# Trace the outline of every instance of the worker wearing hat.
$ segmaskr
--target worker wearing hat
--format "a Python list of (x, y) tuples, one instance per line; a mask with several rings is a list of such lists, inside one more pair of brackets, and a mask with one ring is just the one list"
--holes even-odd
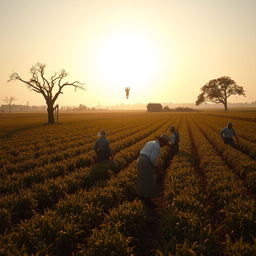
[(101, 130), (97, 135), (99, 137), (96, 141), (95, 145), (94, 146), (94, 151), (95, 149), (97, 159), (95, 160), (98, 162), (100, 162), (108, 160), (113, 160), (113, 156), (109, 141), (106, 138), (106, 134), (105, 130)]

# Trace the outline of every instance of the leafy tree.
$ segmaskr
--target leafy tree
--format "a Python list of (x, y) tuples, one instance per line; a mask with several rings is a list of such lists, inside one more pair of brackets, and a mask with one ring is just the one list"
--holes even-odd
[(46, 65), (38, 63), (31, 67), (30, 72), (32, 76), (29, 80), (25, 80), (20, 77), (18, 73), (12, 73), (8, 81), (12, 81), (17, 80), (27, 85), (28, 88), (37, 93), (42, 94), (45, 100), (47, 105), (48, 119), (49, 124), (55, 123), (54, 115), (54, 111), (58, 105), (54, 106), (54, 105), (59, 96), (62, 92), (64, 87), (70, 86), (75, 88), (75, 91), (78, 87), (80, 89), (84, 89), (84, 85), (78, 81), (70, 82), (63, 82), (63, 79), (69, 74), (64, 70), (51, 76), (50, 79), (46, 79), (45, 74), (45, 69)]
[(172, 110), (167, 106), (165, 106), (162, 111), (165, 112), (170, 112)]
[(234, 80), (233, 81), (230, 77), (224, 76), (217, 79), (215, 79), (211, 80), (201, 88), (201, 92), (198, 96), (196, 103), (196, 105), (198, 105), (204, 102), (222, 103), (224, 106), (226, 112), (228, 110), (227, 105), (228, 101), (227, 103), (228, 98), (232, 95), (241, 95), (245, 96), (245, 92), (243, 88), (243, 87), (237, 85)]
[(9, 112), (11, 112), (12, 101), (13, 103), (14, 100), (18, 100), (13, 96), (9, 96), (11, 97), (6, 97), (2, 100), (9, 106)]

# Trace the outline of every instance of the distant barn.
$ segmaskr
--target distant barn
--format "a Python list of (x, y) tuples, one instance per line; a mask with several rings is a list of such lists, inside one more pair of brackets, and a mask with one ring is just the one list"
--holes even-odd
[(147, 106), (147, 111), (150, 112), (162, 112), (162, 110), (163, 108), (161, 104), (157, 103), (149, 103)]

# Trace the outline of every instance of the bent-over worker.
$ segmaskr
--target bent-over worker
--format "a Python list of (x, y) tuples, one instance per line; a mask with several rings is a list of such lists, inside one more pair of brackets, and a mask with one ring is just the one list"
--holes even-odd
[(157, 160), (160, 154), (160, 148), (168, 144), (169, 137), (165, 133), (160, 136), (156, 137), (156, 140), (150, 141), (146, 143), (140, 152), (140, 156), (137, 160), (137, 192), (141, 199), (146, 201), (146, 200), (150, 201), (153, 197), (157, 196), (158, 191), (157, 180), (157, 175), (156, 171), (157, 165)]
[(237, 144), (239, 141), (239, 139), (236, 134), (234, 129), (233, 128), (233, 124), (230, 122), (227, 127), (223, 128), (220, 133), (221, 136), (225, 144), (230, 144), (228, 145), (234, 146), (235, 144), (233, 138), (234, 136), (236, 139)]

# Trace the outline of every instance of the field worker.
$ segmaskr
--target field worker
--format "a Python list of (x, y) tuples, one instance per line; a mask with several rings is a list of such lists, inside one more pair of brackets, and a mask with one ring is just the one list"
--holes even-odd
[(170, 152), (171, 156), (172, 156), (178, 153), (179, 152), (179, 148), (180, 136), (178, 132), (174, 126), (171, 126), (170, 129), (170, 131), (172, 134), (170, 138), (170, 143), (169, 141), (170, 147)]
[(168, 144), (169, 136), (163, 133), (160, 137), (156, 137), (156, 140), (150, 141), (146, 143), (140, 152), (140, 156), (137, 160), (137, 192), (143, 201), (147, 203), (152, 204), (152, 198), (157, 196), (158, 191), (157, 182), (157, 176), (156, 172), (157, 166), (157, 160), (160, 154), (160, 148)]
[(232, 146), (236, 145), (234, 143), (233, 137), (235, 137), (238, 144), (239, 140), (239, 139), (236, 134), (233, 128), (233, 124), (230, 122), (227, 127), (223, 128), (220, 133), (221, 136), (225, 144), (228, 144)]
[(97, 162), (101, 162), (107, 160), (113, 160), (113, 156), (109, 141), (106, 138), (106, 134), (105, 130), (101, 130), (98, 134), (97, 136), (99, 137), (96, 141), (94, 148), (94, 149), (96, 153), (97, 158)]

